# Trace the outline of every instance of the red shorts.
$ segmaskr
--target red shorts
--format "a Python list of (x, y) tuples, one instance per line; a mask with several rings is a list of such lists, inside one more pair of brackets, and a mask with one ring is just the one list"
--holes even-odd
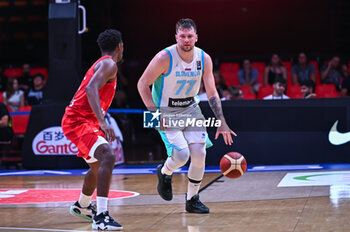
[(67, 116), (66, 113), (62, 119), (62, 129), (65, 135), (70, 141), (76, 145), (79, 151), (78, 156), (86, 159), (90, 159), (89, 154), (92, 147), (96, 142), (99, 136), (105, 137), (103, 131), (99, 129), (99, 125), (93, 122), (80, 117)]

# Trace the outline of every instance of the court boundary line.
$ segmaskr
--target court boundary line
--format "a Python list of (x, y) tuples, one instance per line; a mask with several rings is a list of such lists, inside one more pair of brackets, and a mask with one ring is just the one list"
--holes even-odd
[(225, 175), (222, 174), (220, 175), (216, 178), (210, 182), (206, 185), (201, 188), (198, 193), (202, 192), (203, 191), (218, 180)]
[[(44, 189), (36, 188), (27, 188), (29, 189), (21, 188), (0, 188), (0, 190), (49, 190), (47, 191), (54, 190), (77, 190), (81, 191), (81, 189), (76, 188), (72, 189), (66, 188), (68, 189), (50, 188), (42, 188)], [(11, 205), (26, 205), (30, 204), (31, 205), (52, 203), (53, 204), (60, 203), (64, 203), (75, 202), (73, 201), (61, 201), (57, 202), (37, 202), (19, 203), (13, 203), (9, 204), (3, 203), (0, 202), (0, 206)], [(129, 192), (134, 194), (133, 196), (129, 196), (117, 198), (109, 198), (109, 200), (114, 200), (132, 198), (141, 195), (140, 193), (134, 191), (122, 190), (115, 190), (111, 189), (110, 191), (114, 191)], [(97, 195), (97, 190), (95, 190), (94, 193), (94, 195), (96, 191), (96, 197)], [(96, 201), (96, 198), (95, 200), (92, 201)]]
[(92, 231), (72, 230), (56, 229), (34, 228), (14, 227), (0, 227), (0, 230), (4, 229), (5, 230), (18, 230), (35, 231), (49, 231), (66, 232), (90, 232)]
[[(338, 163), (334, 164), (302, 164), (280, 165), (248, 165), (246, 172), (263, 172), (286, 171), (303, 171), (320, 170), (318, 171), (327, 170), (333, 170), (350, 169), (350, 163)], [(0, 177), (17, 176), (74, 176), (72, 175), (84, 176), (87, 169), (70, 169), (48, 170), (0, 170)], [(123, 165), (115, 167), (113, 171), (113, 175), (152, 175), (156, 174), (156, 166), (152, 165)], [(221, 173), (220, 166), (209, 166), (205, 168), (205, 173)], [(175, 174), (186, 173), (188, 172), (188, 167), (187, 166), (179, 168), (174, 172)], [(63, 172), (67, 172), (67, 174), (62, 174)], [(143, 170), (140, 173), (139, 170)], [(58, 172), (62, 172), (61, 174)]]

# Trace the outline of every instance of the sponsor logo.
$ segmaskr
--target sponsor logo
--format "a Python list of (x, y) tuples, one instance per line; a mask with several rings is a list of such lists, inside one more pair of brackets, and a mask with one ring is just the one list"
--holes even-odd
[[(5, 204), (21, 204), (44, 203), (69, 202), (73, 202), (77, 200), (82, 189), (0, 189), (0, 205)], [(115, 190), (110, 190), (108, 197), (110, 199), (118, 199), (134, 197), (140, 194), (136, 192), (127, 191)], [(92, 199), (96, 199), (96, 192)]]
[(350, 171), (326, 171), (324, 172), (310, 172), (294, 173), (296, 172), (291, 173), (287, 173), (283, 178), (278, 185), (278, 187), (282, 187), (303, 186), (320, 186), (335, 185), (339, 185), (348, 184), (350, 179)]
[(175, 128), (182, 127), (180, 128), (187, 127), (196, 127), (200, 128), (205, 127), (220, 127), (221, 125), (221, 120), (218, 120), (213, 117), (212, 118), (204, 119), (206, 120), (193, 118), (180, 119), (166, 118), (167, 119), (163, 121), (163, 126), (167, 128)]
[[(195, 118), (191, 117), (190, 115), (182, 114), (164, 114), (163, 117), (162, 126), (165, 128), (169, 129), (173, 128), (196, 127), (200, 128), (205, 127), (220, 127), (221, 125), (221, 120), (218, 120), (213, 117), (207, 119)], [(156, 111), (144, 111), (144, 115), (143, 122), (144, 128), (160, 128), (161, 126), (161, 120), (160, 120), (162, 113), (158, 110)], [(203, 138), (207, 135), (204, 133), (202, 134)]]
[(36, 155), (74, 155), (78, 154), (78, 150), (76, 146), (69, 140), (64, 136), (63, 132), (61, 127), (58, 126), (54, 127), (47, 128), (41, 131), (37, 134), (33, 140), (32, 145), (33, 153)]
[(201, 61), (197, 61), (197, 70), (201, 70), (201, 65), (202, 67), (201, 62)]
[(350, 142), (350, 132), (342, 133), (337, 130), (338, 120), (334, 123), (334, 124), (330, 130), (328, 137), (329, 138), (329, 142), (334, 145), (341, 145)]
[(181, 98), (177, 99), (169, 98), (169, 101), (168, 106), (171, 107), (186, 107), (190, 105), (194, 100), (194, 98), (193, 97), (190, 97), (186, 98)]
[(143, 127), (146, 128), (159, 128), (161, 124), (160, 121), (160, 116), (161, 114), (159, 110), (157, 108), (157, 111), (144, 111), (143, 116)]

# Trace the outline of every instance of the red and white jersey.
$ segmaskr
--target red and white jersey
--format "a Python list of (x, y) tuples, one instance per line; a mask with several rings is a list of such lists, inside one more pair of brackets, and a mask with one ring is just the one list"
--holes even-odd
[[(90, 68), (86, 74), (82, 82), (81, 83), (79, 88), (72, 100), (69, 106), (66, 107), (65, 114), (71, 117), (83, 118), (98, 124), (98, 121), (88, 101), (87, 95), (85, 89), (94, 74), (95, 65), (99, 62), (104, 59), (111, 58), (109, 55), (105, 55), (96, 61)], [(114, 81), (107, 83), (99, 90), (99, 94), (101, 109), (104, 115), (106, 113), (114, 97), (115, 93), (117, 78), (117, 76)]]

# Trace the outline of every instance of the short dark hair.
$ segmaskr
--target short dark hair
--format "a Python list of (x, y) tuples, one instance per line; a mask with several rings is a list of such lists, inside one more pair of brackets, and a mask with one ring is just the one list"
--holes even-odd
[(36, 73), (33, 77), (34, 80), (36, 77), (40, 77), (43, 81), (45, 79), (44, 75), (41, 73)]
[(187, 18), (185, 19), (180, 19), (176, 24), (176, 34), (180, 28), (183, 28), (190, 29), (192, 26), (195, 32), (196, 34), (197, 32), (197, 27), (195, 23), (192, 19)]
[(300, 86), (305, 86), (309, 88), (313, 88), (313, 93), (315, 89), (315, 84), (313, 80), (309, 79), (310, 80), (306, 80), (302, 82), (301, 82)]
[(122, 41), (122, 37), (121, 33), (117, 30), (112, 29), (108, 29), (98, 35), (97, 42), (99, 47), (102, 52), (109, 52), (114, 51), (117, 47)]
[(238, 87), (234, 86), (230, 86), (228, 89), (229, 92), (232, 96), (237, 97), (241, 95), (241, 91), (243, 91)]
[(249, 61), (251, 64), (252, 62), (250, 58), (244, 58), (241, 63), (241, 67), (243, 68), (244, 67), (244, 63), (245, 61)]
[(279, 83), (285, 85), (287, 84), (287, 82), (285, 78), (281, 76), (277, 76), (274, 80), (274, 84), (277, 83)]
[(304, 54), (308, 60), (308, 54), (306, 52), (302, 51), (300, 52), (299, 52), (298, 56), (299, 58), (300, 54)]

